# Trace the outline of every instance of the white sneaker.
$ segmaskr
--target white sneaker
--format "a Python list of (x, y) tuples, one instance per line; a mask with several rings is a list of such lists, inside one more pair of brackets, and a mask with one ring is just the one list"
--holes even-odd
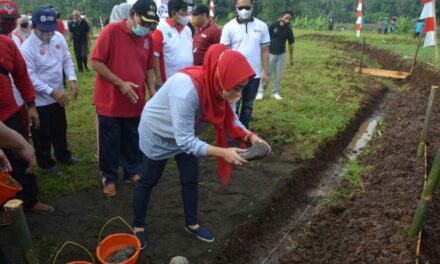
[(283, 98), (278, 94), (272, 94), (272, 96), (271, 97), (277, 100), (282, 100)]
[(256, 100), (262, 100), (264, 95), (262, 94), (264, 93), (258, 93), (256, 97)]

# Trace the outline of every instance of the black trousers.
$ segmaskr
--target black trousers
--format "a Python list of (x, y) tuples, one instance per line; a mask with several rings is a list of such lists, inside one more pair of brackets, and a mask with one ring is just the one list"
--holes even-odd
[(74, 42), (74, 51), (77, 63), (78, 69), (80, 72), (84, 71), (84, 69), (88, 70), (87, 62), (88, 52), (88, 48), (87, 41), (83, 41), (81, 42)]
[(52, 159), (51, 148), (53, 145), (56, 159), (60, 162), (65, 162), (71, 158), (71, 153), (68, 149), (66, 133), (67, 133), (67, 124), (65, 112), (65, 109), (56, 103), (45, 106), (39, 106), (37, 109), (40, 119), (40, 129), (31, 128), (32, 136), (38, 164), (43, 169), (47, 169), (56, 165), (56, 162)]
[[(4, 150), (5, 153), (12, 166), (12, 171), (11, 176), (20, 183), (22, 187), (22, 191), (18, 192), (16, 196), (19, 199), (23, 201), (23, 208), (32, 208), (38, 201), (38, 188), (36, 178), (34, 174), (26, 174), (25, 171), (27, 169), (28, 165), (26, 161), (17, 157), (12, 151), (8, 150)], [(25, 138), (27, 137), (21, 116), (18, 111), (16, 113), (3, 122), (4, 124), (11, 129), (17, 132)]]
[(118, 175), (117, 170), (120, 164), (122, 165), (125, 179), (129, 178), (135, 175), (141, 175), (141, 168), (142, 158), (139, 146), (139, 139), (138, 128), (140, 120), (140, 117), (127, 118), (115, 117), (110, 117), (98, 115), (98, 141), (99, 165), (102, 175), (105, 179), (105, 184), (115, 184), (118, 180)]

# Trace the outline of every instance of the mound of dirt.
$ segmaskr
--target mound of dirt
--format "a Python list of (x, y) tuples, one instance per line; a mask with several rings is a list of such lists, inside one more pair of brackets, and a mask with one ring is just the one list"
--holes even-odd
[[(410, 224), (423, 188), (424, 168), (423, 160), (416, 158), (416, 153), (431, 85), (436, 84), (440, 79), (440, 73), (423, 63), (416, 67), (410, 81), (411, 89), (407, 92), (391, 94), (385, 104), (384, 124), (381, 128), (382, 136), (377, 136), (372, 143), (376, 150), (372, 154), (362, 158), (360, 163), (374, 167), (363, 179), (366, 192), (351, 199), (336, 210), (327, 207), (312, 218), (310, 230), (300, 246), (283, 259), (282, 263), (415, 263), (415, 241), (407, 240), (407, 231)], [(439, 190), (423, 233), (422, 258), (433, 263), (440, 263), (440, 196)], [(408, 65), (404, 65), (400, 57), (387, 51), (368, 46), (367, 53), (384, 67), (396, 70), (408, 70)], [(440, 112), (437, 104), (432, 119), (432, 124), (430, 132), (429, 160), (431, 164), (440, 146)], [(354, 48), (358, 49), (357, 45), (349, 44)]]

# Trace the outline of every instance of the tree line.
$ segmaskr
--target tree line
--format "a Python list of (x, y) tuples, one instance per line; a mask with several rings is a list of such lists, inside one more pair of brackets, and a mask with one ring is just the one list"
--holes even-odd
[[(354, 23), (357, 4), (357, 0), (254, 0), (256, 16), (269, 23), (273, 22), (279, 17), (281, 12), (285, 10), (291, 10), (296, 17), (304, 17), (313, 18), (322, 17), (327, 19), (332, 18), (334, 21), (342, 23)], [(62, 18), (67, 20), (71, 19), (72, 11), (78, 9), (85, 12), (90, 20), (94, 23), (99, 23), (99, 18), (106, 19), (109, 15), (113, 6), (126, 1), (115, 0), (15, 0), (19, 6), (21, 13), (24, 13), (42, 5), (55, 7), (62, 12)], [(390, 17), (408, 17), (415, 20), (421, 13), (421, 9), (420, 0), (364, 0), (364, 9), (365, 23), (375, 23), (379, 18)], [(215, 5), (216, 21), (221, 24), (236, 16), (235, 7), (235, 0), (216, 0)], [(194, 0), (194, 3), (202, 3), (209, 4), (209, 0)], [(438, 18), (440, 14), (440, 1), (436, 1)]]

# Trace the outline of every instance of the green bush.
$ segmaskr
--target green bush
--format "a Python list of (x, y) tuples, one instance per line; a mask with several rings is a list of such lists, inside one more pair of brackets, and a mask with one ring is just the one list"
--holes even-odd
[(293, 22), (293, 27), (296, 28), (300, 29), (317, 30), (326, 30), (327, 28), (327, 19), (323, 17), (312, 18), (304, 17), (296, 17)]

